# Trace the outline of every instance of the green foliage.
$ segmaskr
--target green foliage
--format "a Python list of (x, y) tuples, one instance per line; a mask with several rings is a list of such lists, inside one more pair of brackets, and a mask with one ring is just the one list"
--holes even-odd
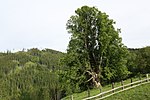
[(111, 19), (109, 19), (109, 16), (105, 13), (103, 13), (96, 8), (94, 7), (82, 6), (84, 7), (79, 8), (75, 11), (76, 15), (71, 16), (67, 23), (67, 29), (68, 31), (71, 35), (71, 39), (68, 46), (67, 53), (66, 57), (63, 60), (64, 71), (63, 75), (64, 81), (65, 79), (68, 87), (69, 85), (72, 90), (70, 91), (74, 93), (76, 89), (80, 89), (77, 91), (82, 91), (88, 89), (88, 88), (92, 88), (100, 83), (100, 78), (102, 82), (103, 81), (110, 81), (114, 80), (114, 81), (123, 79), (127, 77), (129, 73), (129, 72), (126, 66), (127, 60), (126, 58), (128, 54), (128, 50), (127, 49), (122, 43), (122, 41), (120, 37), (119, 38), (120, 29), (115, 29), (114, 24), (116, 23)]
[[(62, 89), (61, 89), (59, 81), (58, 69), (60, 68), (59, 65), (59, 60), (65, 55), (62, 53), (57, 51), (51, 50), (45, 50), (41, 51), (35, 48), (31, 49), (26, 52), (25, 51), (21, 51), (14, 53), (9, 52), (7, 53), (0, 53), (0, 100), (56, 100), (60, 98)], [(45, 59), (41, 57), (45, 54), (47, 58)], [(52, 66), (56, 67), (54, 68), (56, 69), (52, 71)], [(49, 62), (49, 64), (45, 64), (45, 62)]]
[[(53, 94), (54, 95), (58, 93), (54, 90), (58, 88), (58, 76), (56, 74), (52, 73), (46, 68), (44, 68), (44, 67), (31, 62), (29, 62), (25, 64), (24, 67), (17, 67), (14, 72), (15, 73), (10, 73), (7, 77), (7, 79), (4, 83), (6, 87), (2, 87), (11, 91), (7, 91), (8, 93), (7, 97), (10, 97), (10, 99), (20, 100), (20, 98), (24, 99), (26, 100), (27, 98), (31, 100), (39, 100), (37, 98), (45, 100), (49, 100), (44, 98), (47, 97), (52, 99)], [(5, 97), (2, 96), (5, 95), (6, 94), (1, 94), (1, 95), (5, 100)], [(39, 96), (38, 94), (40, 94), (40, 98)], [(48, 94), (45, 93), (48, 92)]]
[(129, 49), (130, 51), (130, 56), (128, 56), (128, 61), (127, 65), (129, 70), (131, 71), (133, 76), (139, 74), (143, 74), (150, 73), (150, 47), (148, 46), (143, 48), (137, 49)]
[(104, 61), (103, 60), (104, 64), (103, 69), (104, 69), (103, 76), (104, 80), (113, 81), (119, 81), (126, 78), (130, 73), (127, 68), (126, 65), (127, 61), (127, 57), (129, 54), (129, 53), (125, 46), (122, 46), (124, 45), (118, 42), (117, 44), (113, 44), (109, 46), (107, 51), (105, 55), (106, 55)]

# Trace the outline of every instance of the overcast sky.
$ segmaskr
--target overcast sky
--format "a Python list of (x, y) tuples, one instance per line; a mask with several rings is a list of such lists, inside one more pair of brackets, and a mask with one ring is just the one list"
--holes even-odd
[(105, 12), (109, 15), (110, 19), (113, 19), (116, 23), (117, 28), (121, 28), (122, 32), (120, 35), (123, 39), (123, 43), (128, 47), (133, 48), (137, 48), (141, 47), (150, 46), (150, 0), (0, 0), (0, 51), (13, 50), (22, 50), (23, 48), (27, 49), (32, 48), (38, 48), (40, 49), (49, 48), (65, 52), (69, 41), (69, 36), (66, 30), (66, 23), (70, 16), (74, 14), (74, 11), (78, 8), (85, 5), (92, 6), (96, 7), (103, 12)]

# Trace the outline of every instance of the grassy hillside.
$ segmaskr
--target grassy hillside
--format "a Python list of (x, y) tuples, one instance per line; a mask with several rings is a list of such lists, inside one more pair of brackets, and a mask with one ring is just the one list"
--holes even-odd
[[(74, 100), (81, 100), (87, 97), (88, 97), (88, 92), (86, 91), (79, 93), (74, 93), (73, 96)], [(110, 84), (106, 85), (105, 84), (102, 88), (103, 93), (104, 92), (112, 89), (112, 85)], [(100, 93), (100, 90), (96, 88), (97, 89), (94, 89), (90, 90), (90, 96), (92, 96), (96, 95)], [(124, 81), (124, 85), (127, 84), (131, 83), (131, 80), (129, 79), (125, 80)], [(114, 86), (114, 87), (118, 87), (122, 85), (121, 84), (120, 82), (116, 82)], [(135, 78), (132, 78), (133, 83), (134, 82), (139, 80), (139, 78), (137, 77), (133, 77)], [(63, 98), (63, 100), (70, 100), (70, 96), (66, 96), (68, 97)], [(145, 75), (141, 78), (144, 79), (146, 78)], [(125, 99), (118, 99), (121, 100), (127, 100)], [(113, 98), (109, 99), (111, 100)]]
[(116, 94), (105, 99), (102, 100), (150, 100), (150, 83), (143, 85), (140, 86), (126, 91)]

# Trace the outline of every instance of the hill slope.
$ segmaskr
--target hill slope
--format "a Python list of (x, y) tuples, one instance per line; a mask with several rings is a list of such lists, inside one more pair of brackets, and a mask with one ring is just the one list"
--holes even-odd
[(102, 100), (150, 100), (150, 83), (147, 84), (143, 85), (142, 85), (138, 87), (131, 89), (127, 91), (122, 92), (109, 97), (105, 99)]
[(59, 61), (64, 55), (65, 54), (54, 50), (49, 49), (39, 50), (36, 48), (34, 48), (27, 51), (21, 51), (14, 53), (9, 52), (5, 53), (0, 53), (0, 100), (55, 100), (60, 98), (60, 93), (59, 78), (57, 73), (61, 70), (61, 67), (59, 67)]

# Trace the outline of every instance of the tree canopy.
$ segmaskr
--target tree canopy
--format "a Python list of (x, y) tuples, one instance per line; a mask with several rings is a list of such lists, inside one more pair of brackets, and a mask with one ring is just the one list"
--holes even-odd
[[(126, 57), (128, 53), (127, 49), (122, 43), (122, 39), (119, 37), (120, 29), (116, 29), (114, 26), (115, 22), (111, 19), (110, 20), (107, 14), (100, 11), (97, 8), (93, 7), (84, 6), (80, 8), (79, 8), (75, 11), (75, 15), (71, 16), (67, 23), (67, 29), (68, 31), (71, 35), (71, 39), (69, 43), (67, 51), (67, 55), (64, 61), (65, 62), (65, 66), (67, 66), (68, 70), (67, 72), (69, 73), (71, 81), (78, 81), (79, 83), (78, 82), (80, 89), (83, 85), (80, 84), (89, 84), (86, 86), (95, 86), (99, 87), (100, 85), (100, 79), (105, 75), (107, 79), (111, 80), (116, 78), (116, 76), (119, 77), (121, 76), (123, 79), (128, 73), (126, 65), (125, 67), (126, 61)], [(78, 73), (76, 74), (73, 73)]]

